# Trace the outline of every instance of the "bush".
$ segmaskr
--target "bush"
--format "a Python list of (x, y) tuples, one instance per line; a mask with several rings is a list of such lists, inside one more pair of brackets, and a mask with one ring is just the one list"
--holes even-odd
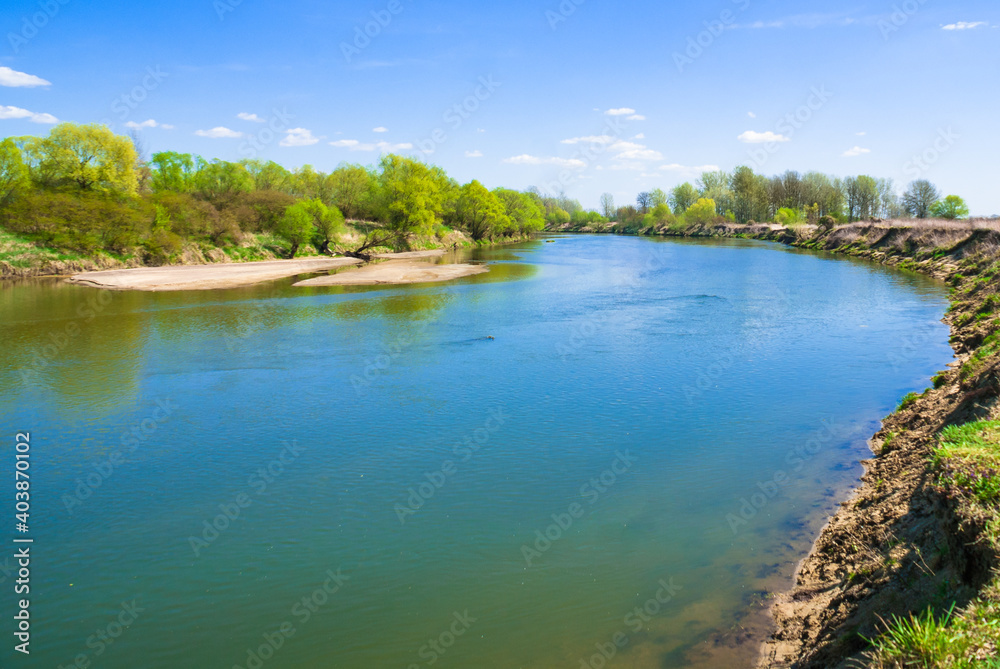
[(716, 203), (713, 199), (701, 198), (686, 211), (685, 218), (690, 224), (697, 225), (705, 225), (714, 223), (717, 217)]

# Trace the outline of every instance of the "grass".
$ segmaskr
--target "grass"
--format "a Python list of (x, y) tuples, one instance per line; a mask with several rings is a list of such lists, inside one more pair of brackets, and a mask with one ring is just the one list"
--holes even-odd
[(53, 262), (62, 261), (67, 262), (83, 260), (83, 256), (77, 254), (62, 252), (39, 246), (28, 238), (0, 229), (0, 262), (5, 262), (16, 269), (25, 269), (42, 265), (47, 262)]
[(901, 401), (898, 407), (897, 406), (897, 411), (902, 411), (908, 408), (914, 404), (920, 396), (916, 392), (911, 392), (904, 396)]
[[(997, 651), (1000, 644), (1000, 574), (995, 574), (993, 580), (972, 603), (956, 614), (954, 603), (939, 617), (930, 608), (921, 613), (891, 620), (884, 634), (870, 641), (872, 667), (879, 669), (936, 668), (949, 669), (1000, 669)], [(979, 421), (958, 426), (950, 426), (942, 430), (932, 463), (939, 474), (941, 484), (952, 493), (968, 517), (985, 518), (986, 530), (983, 537), (993, 550), (1000, 550), (1000, 421)]]
[(985, 367), (988, 360), (1000, 351), (1000, 333), (996, 332), (986, 338), (969, 360), (962, 367), (961, 372), (961, 376), (963, 380), (975, 375)]

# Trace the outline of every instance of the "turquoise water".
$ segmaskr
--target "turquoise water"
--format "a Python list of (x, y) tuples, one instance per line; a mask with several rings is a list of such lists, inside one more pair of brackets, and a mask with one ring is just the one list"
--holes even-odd
[[(747, 241), (675, 242), (619, 237), (570, 236), (471, 253), (492, 272), (453, 283), (389, 288), (292, 288), (292, 280), (239, 290), (185, 293), (111, 293), (49, 281), (0, 285), (2, 428), (7, 464), (13, 472), (15, 431), (31, 431), (32, 655), (13, 664), (13, 574), (3, 573), (4, 666), (72, 666), (77, 657), (103, 667), (456, 667), (736, 667), (749, 661), (753, 643), (740, 643), (748, 614), (769, 590), (783, 587), (827, 514), (856, 481), (879, 419), (952, 359), (942, 318), (948, 294), (939, 282), (862, 263)], [(13, 500), (13, 474), (2, 491), (2, 499)]]

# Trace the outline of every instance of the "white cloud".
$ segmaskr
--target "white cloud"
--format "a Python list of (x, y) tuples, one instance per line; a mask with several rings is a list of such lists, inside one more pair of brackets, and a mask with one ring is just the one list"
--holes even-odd
[(237, 114), (237, 118), (246, 121), (262, 123), (267, 121), (253, 113), (242, 112)]
[(967, 30), (987, 26), (989, 22), (978, 21), (980, 22), (958, 22), (942, 26), (942, 30)]
[(329, 143), (332, 147), (347, 148), (352, 151), (373, 151), (378, 150), (382, 152), (390, 152), (402, 150), (408, 150), (413, 148), (412, 143), (404, 143), (394, 144), (386, 142), (368, 143), (363, 143), (357, 140), (351, 139), (337, 140)]
[(586, 167), (586, 162), (576, 159), (567, 159), (555, 157), (538, 157), (526, 154), (505, 159), (501, 162), (508, 164), (529, 165), (554, 165), (566, 167), (581, 168)]
[(614, 143), (617, 140), (613, 137), (608, 135), (601, 135), (597, 136), (588, 136), (578, 137), (562, 140), (561, 143), (566, 144), (573, 145), (582, 143), (591, 144), (605, 145)]
[(480, 128), (476, 130), (478, 131), (476, 132), (480, 133), (484, 133), (487, 131), (484, 129)]
[(196, 136), (212, 138), (239, 138), (243, 136), (243, 132), (238, 132), (221, 126), (208, 130), (197, 130), (195, 133)]
[(778, 142), (779, 143), (791, 141), (789, 137), (769, 131), (764, 133), (760, 133), (753, 131), (747, 131), (738, 136), (738, 140), (744, 143), (748, 143), (752, 144)]
[(752, 119), (755, 119), (757, 116), (754, 112), (750, 111), (752, 112), (748, 112), (748, 116)]
[(55, 124), (59, 122), (55, 116), (45, 113), (37, 113), (18, 107), (0, 105), (0, 120), (11, 119), (27, 119), (34, 123), (45, 124)]
[(22, 72), (17, 71), (5, 66), (0, 66), (0, 86), (9, 87), (28, 87), (51, 86), (50, 82), (39, 77)]
[(633, 114), (635, 115), (628, 116), (626, 120), (633, 121), (642, 121), (646, 120), (646, 116), (637, 114)]
[(861, 146), (856, 146), (842, 154), (843, 157), (857, 157), (862, 155), (871, 153), (870, 149), (859, 147)]
[(295, 147), (310, 146), (319, 142), (321, 138), (314, 137), (309, 129), (302, 128), (295, 128), (286, 131), (286, 136), (280, 141), (279, 145), (283, 147)]
[(712, 172), (717, 171), (721, 168), (717, 165), (687, 166), (677, 164), (670, 164), (666, 165), (661, 165), (658, 169), (662, 171), (674, 172), (681, 174), (700, 174), (706, 172)]
[(635, 114), (637, 110), (630, 108), (618, 108), (616, 109), (610, 109), (604, 112), (605, 115), (614, 116), (626, 116)]
[(645, 137), (644, 133), (639, 133), (632, 138), (635, 139), (645, 139)]
[(130, 128), (140, 130), (138, 129), (151, 128), (159, 128), (169, 130), (174, 129), (173, 125), (159, 123), (153, 119), (149, 119), (139, 123), (132, 121), (127, 122), (125, 125)]
[(653, 150), (644, 145), (633, 142), (623, 141), (618, 141), (611, 145), (608, 150), (615, 154), (614, 159), (622, 161), (658, 161), (663, 159), (662, 154), (658, 151)]
[(856, 133), (857, 136), (862, 137), (866, 136), (867, 134), (867, 132), (863, 131), (861, 132)]
[(478, 158), (483, 157), (484, 154), (478, 150), (472, 151), (466, 151), (465, 156), (469, 158)]
[(387, 128), (383, 126), (380, 126), (373, 129), (372, 132), (378, 133), (382, 133), (389, 132)]

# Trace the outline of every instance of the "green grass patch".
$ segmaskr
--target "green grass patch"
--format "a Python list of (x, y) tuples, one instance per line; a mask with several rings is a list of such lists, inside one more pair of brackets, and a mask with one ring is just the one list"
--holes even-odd
[(988, 360), (995, 355), (1000, 352), (1000, 333), (995, 332), (984, 340), (972, 356), (962, 367), (961, 372), (961, 376), (963, 380), (975, 375), (984, 368)]
[(911, 392), (904, 396), (901, 401), (898, 407), (897, 406), (897, 411), (901, 411), (906, 409), (913, 405), (917, 400), (921, 396), (914, 392)]

